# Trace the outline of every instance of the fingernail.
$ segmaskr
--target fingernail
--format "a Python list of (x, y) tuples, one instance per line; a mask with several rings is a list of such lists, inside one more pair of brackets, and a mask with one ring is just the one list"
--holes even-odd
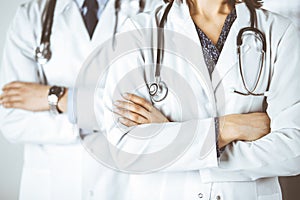
[(120, 111), (116, 106), (114, 109), (113, 107), (113, 112), (118, 113)]
[(121, 104), (122, 103), (118, 100), (114, 102), (115, 107), (116, 106), (120, 106)]
[(122, 96), (127, 99), (128, 98), (129, 98), (130, 93), (126, 93), (128, 92), (124, 93), (123, 92)]
[(118, 117), (118, 121), (121, 123), (124, 123), (124, 119), (125, 118), (121, 117), (119, 119)]

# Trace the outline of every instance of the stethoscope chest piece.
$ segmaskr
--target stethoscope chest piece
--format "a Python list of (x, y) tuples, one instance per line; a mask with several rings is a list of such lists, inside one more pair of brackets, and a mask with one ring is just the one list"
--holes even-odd
[(153, 83), (152, 83), (149, 88), (149, 93), (153, 102), (160, 102), (162, 101), (167, 97), (168, 93), (168, 88), (165, 82), (161, 81)]
[(43, 65), (47, 63), (50, 59), (52, 55), (50, 48), (50, 43), (43, 43), (38, 47), (36, 48), (35, 57), (36, 61), (40, 64)]

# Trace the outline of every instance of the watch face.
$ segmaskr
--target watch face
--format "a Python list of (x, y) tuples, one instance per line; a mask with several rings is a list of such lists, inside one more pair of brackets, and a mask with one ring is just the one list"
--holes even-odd
[(54, 94), (52, 94), (48, 96), (48, 103), (51, 105), (57, 105), (58, 99), (58, 97)]
[(50, 88), (49, 95), (54, 94), (58, 97), (60, 97), (61, 96), (63, 92), (63, 88), (61, 87), (54, 86)]
[(64, 93), (65, 88), (63, 87), (53, 86), (49, 89), (48, 98), (48, 102), (50, 106), (50, 111), (57, 112), (59, 112), (57, 106), (59, 100), (62, 96)]

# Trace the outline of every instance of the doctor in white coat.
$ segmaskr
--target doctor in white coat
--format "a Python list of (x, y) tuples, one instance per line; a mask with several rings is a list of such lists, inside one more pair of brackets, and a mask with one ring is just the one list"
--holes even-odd
[[(43, 66), (48, 85), (40, 85), (37, 73), (38, 68), (35, 58), (35, 49), (40, 44), (43, 16), (46, 6), (47, 0), (34, 0), (20, 6), (8, 32), (0, 74), (0, 86), (3, 90), (0, 99), (0, 128), (5, 137), (12, 142), (25, 144), (24, 153), (24, 163), (21, 182), (20, 199), (29, 200), (56, 200), (60, 199), (69, 200), (81, 199), (87, 194), (82, 194), (82, 161), (85, 151), (79, 142), (78, 127), (69, 121), (67, 112), (68, 96), (68, 88), (73, 88), (78, 73), (84, 61), (95, 48), (113, 35), (115, 22), (115, 12), (114, 1), (98, 0), (99, 9), (97, 15), (99, 21), (91, 37), (88, 32), (82, 17), (84, 9), (84, 0), (59, 0), (56, 4), (53, 21), (52, 34), (50, 39), (52, 54), (50, 61)], [(50, 113), (47, 99), (49, 88), (54, 85), (66, 88), (58, 103), (58, 109), (64, 113), (56, 114)], [(118, 29), (135, 9), (128, 7), (129, 1), (123, 1), (120, 7)], [(145, 10), (153, 8), (158, 1), (146, 1)], [(127, 2), (127, 10), (122, 9)], [(103, 194), (104, 200), (107, 194)]]
[[(256, 8), (257, 22), (256, 26), (265, 36), (266, 44), (265, 63), (255, 93), (266, 93), (261, 96), (239, 94), (233, 91), (248, 93), (243, 85), (238, 63), (236, 47), (236, 39), (240, 29), (251, 26), (250, 13), (246, 4), (258, 7), (259, 1), (249, 1), (237, 3), (234, 1), (174, 0), (163, 29), (182, 34), (197, 45), (184, 46), (190, 44), (176, 39), (176, 34), (166, 34), (165, 41), (166, 49), (160, 71), (162, 79), (169, 87), (169, 93), (163, 101), (155, 102), (151, 100), (148, 87), (154, 80), (155, 54), (145, 47), (145, 37), (141, 34), (135, 34), (137, 47), (141, 47), (138, 51), (134, 51), (119, 59), (110, 69), (104, 93), (105, 117), (110, 120), (106, 127), (106, 135), (109, 142), (113, 145), (110, 152), (116, 164), (114, 167), (129, 173), (128, 184), (123, 186), (128, 192), (124, 199), (178, 199), (273, 200), (282, 199), (278, 176), (292, 176), (300, 173), (300, 76), (300, 42), (298, 32), (290, 20), (265, 10)], [(196, 27), (200, 27), (214, 43), (216, 43), (227, 15), (234, 10), (236, 11), (236, 18), (231, 27), (225, 43), (211, 76), (208, 71)], [(243, 65), (245, 79), (248, 83), (256, 79), (259, 67), (257, 60), (257, 51), (251, 38), (245, 36), (243, 43)], [(176, 152), (176, 147), (168, 153), (158, 154), (149, 161), (146, 156), (176, 142), (177, 149), (184, 145), (185, 139), (175, 140), (182, 133), (187, 137), (193, 136), (189, 147), (184, 150), (182, 154), (160, 170), (156, 164), (162, 163)], [(144, 15), (128, 21), (126, 30), (137, 30), (144, 28), (158, 27), (166, 7), (150, 16)], [(243, 118), (233, 120), (235, 114), (253, 113), (255, 112), (266, 112), (270, 118), (270, 131), (266, 134), (261, 132), (255, 135), (258, 127), (263, 126), (264, 119), (257, 119), (257, 126), (253, 125), (253, 121), (249, 120), (236, 130), (235, 124), (240, 124)], [(182, 81), (173, 76), (177, 73), (185, 80), (196, 97), (188, 99), (188, 90), (182, 92)], [(197, 66), (192, 65), (187, 55), (197, 55)], [(225, 148), (218, 159), (216, 143)], [(215, 117), (219, 118), (219, 132), (215, 127)], [(209, 24), (206, 20), (210, 20), (221, 23)], [(248, 133), (241, 138), (246, 129), (250, 128)], [(136, 174), (134, 173), (150, 172), (155, 171), (149, 174)], [(173, 49), (168, 49), (168, 43), (172, 45)], [(140, 96), (144, 98), (153, 103), (147, 103)], [(160, 130), (153, 134), (150, 130)], [(150, 164), (157, 168), (147, 168)], [(128, 153), (135, 156), (128, 157)]]

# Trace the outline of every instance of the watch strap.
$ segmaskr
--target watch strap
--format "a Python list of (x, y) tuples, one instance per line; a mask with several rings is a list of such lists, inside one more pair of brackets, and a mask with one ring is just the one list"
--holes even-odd
[(49, 89), (48, 98), (48, 102), (50, 110), (50, 113), (56, 115), (62, 113), (58, 108), (58, 103), (62, 96), (63, 96), (65, 92), (65, 88), (63, 87), (57, 86), (53, 86)]

